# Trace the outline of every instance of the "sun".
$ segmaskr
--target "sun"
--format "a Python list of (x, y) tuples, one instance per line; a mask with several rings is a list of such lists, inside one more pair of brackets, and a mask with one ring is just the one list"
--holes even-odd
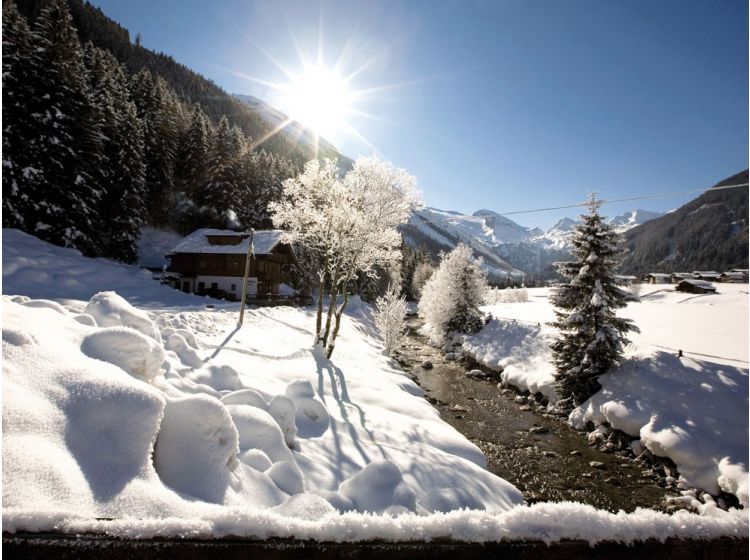
[(289, 76), (289, 81), (283, 88), (281, 104), (289, 116), (320, 136), (334, 139), (349, 128), (348, 120), (353, 113), (356, 93), (350, 89), (346, 79), (334, 70), (319, 64), (305, 65), (299, 73), (294, 73)]

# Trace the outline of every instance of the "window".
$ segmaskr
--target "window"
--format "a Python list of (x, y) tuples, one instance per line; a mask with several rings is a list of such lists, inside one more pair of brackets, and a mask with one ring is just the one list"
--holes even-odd
[(218, 283), (214, 282), (212, 283), (211, 284), (211, 289), (213, 290), (217, 290), (218, 288)]
[(236, 291), (236, 284), (231, 284), (231, 290), (232, 292)]
[(199, 269), (203, 269), (207, 268), (207, 261), (204, 260), (200, 260), (199, 263)]
[(199, 291), (203, 291), (205, 288), (205, 283), (203, 282), (199, 282), (198, 285), (198, 289)]

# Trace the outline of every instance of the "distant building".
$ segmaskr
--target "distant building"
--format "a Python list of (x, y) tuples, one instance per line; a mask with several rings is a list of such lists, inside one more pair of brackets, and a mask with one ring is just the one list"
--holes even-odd
[[(171, 263), (165, 271), (165, 278), (172, 287), (186, 292), (232, 300), (240, 300), (250, 234), (227, 230), (199, 229), (182, 239), (167, 256)], [(280, 285), (290, 281), (290, 269), (297, 261), (291, 246), (281, 242), (282, 230), (264, 230), (254, 232), (253, 240), (254, 256), (250, 261), (247, 294), (250, 299), (267, 299), (279, 295)]]
[(721, 275), (719, 272), (713, 271), (693, 271), (693, 274), (696, 279), (708, 281), (718, 281)]
[(684, 272), (677, 272), (679, 273), (675, 273), (671, 274), (671, 282), (673, 283), (677, 283), (681, 281), (681, 280), (690, 279), (696, 279), (696, 278), (692, 273)]
[(719, 280), (720, 282), (731, 283), (748, 283), (748, 274), (738, 271), (728, 271), (730, 272), (725, 272), (720, 275)]
[(620, 275), (615, 275), (614, 280), (615, 284), (622, 285), (630, 285), (634, 284), (638, 282), (638, 278), (636, 276)]
[(652, 284), (666, 284), (671, 283), (671, 275), (666, 273), (648, 273), (644, 278), (645, 282)]
[(705, 281), (693, 279), (687, 279), (679, 282), (675, 289), (679, 291), (698, 294), (716, 293), (716, 288), (710, 283)]

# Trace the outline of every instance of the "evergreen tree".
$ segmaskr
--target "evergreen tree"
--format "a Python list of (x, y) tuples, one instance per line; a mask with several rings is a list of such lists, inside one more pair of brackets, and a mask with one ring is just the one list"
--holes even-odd
[(551, 324), (560, 330), (559, 338), (552, 344), (553, 360), (558, 371), (557, 380), (562, 409), (580, 405), (600, 388), (598, 377), (621, 359), (624, 345), (629, 342), (624, 335), (629, 331), (637, 329), (629, 320), (616, 317), (615, 310), (626, 306), (627, 294), (614, 283), (614, 275), (619, 258), (618, 235), (611, 226), (604, 222), (598, 212), (600, 201), (592, 194), (588, 203), (589, 212), (581, 217), (581, 224), (577, 226), (571, 240), (575, 261), (558, 263), (558, 271), (570, 281), (556, 290), (551, 297), (552, 304), (556, 307), (556, 320)]
[(52, 0), (43, 9), (36, 21), (32, 35), (32, 63), (36, 69), (27, 89), (30, 114), (35, 120), (34, 126), (36, 133), (29, 146), (36, 165), (34, 172), (37, 186), (44, 191), (35, 193), (36, 206), (26, 222), (27, 229), (39, 237), (62, 245), (75, 247), (87, 254), (96, 254), (99, 227), (98, 206), (101, 195), (92, 178), (91, 171), (96, 168), (100, 136), (93, 118), (92, 102), (88, 94), (82, 50), (65, 0)]
[(135, 106), (130, 99), (127, 79), (122, 67), (112, 55), (90, 44), (86, 48), (86, 62), (89, 80), (89, 88), (101, 137), (100, 168), (98, 172), (98, 181), (103, 190), (100, 212), (102, 220), (102, 245), (100, 254), (126, 262), (134, 262), (137, 258), (137, 242), (146, 212), (145, 201), (145, 171), (142, 124), (137, 116)]
[(31, 62), (33, 48), (31, 31), (25, 19), (19, 12), (14, 2), (7, 1), (3, 3), (2, 36), (2, 53), (3, 67), (2, 71), (3, 119), (2, 151), (3, 157), (3, 227), (27, 228), (27, 221), (35, 205), (37, 192), (41, 183), (38, 176), (40, 170), (35, 166), (37, 154), (35, 148), (36, 137), (35, 120), (31, 115), (29, 103), (28, 84), (36, 82), (34, 75), (35, 68)]
[(207, 181), (209, 162), (209, 153), (213, 131), (209, 120), (199, 105), (196, 105), (180, 148), (176, 173), (181, 189), (192, 198)]
[(149, 221), (156, 226), (165, 225), (169, 219), (175, 200), (174, 172), (177, 147), (180, 129), (181, 110), (177, 98), (161, 77), (154, 77), (148, 70), (144, 69), (133, 77), (131, 85), (132, 96), (138, 110), (138, 116), (143, 124), (145, 163), (146, 161), (146, 201), (149, 214)]

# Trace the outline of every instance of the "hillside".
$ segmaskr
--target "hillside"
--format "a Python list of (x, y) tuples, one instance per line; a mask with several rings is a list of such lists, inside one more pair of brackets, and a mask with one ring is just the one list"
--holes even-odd
[[(625, 235), (625, 247), (626, 253), (621, 270), (625, 273), (636, 274), (645, 274), (649, 272), (663, 272), (705, 270), (725, 270), (748, 267), (748, 187), (743, 188), (709, 191), (674, 211), (630, 230)], [(714, 188), (728, 185), (748, 182), (748, 169), (719, 182)]]
[[(90, 41), (96, 46), (110, 52), (134, 75), (144, 68), (162, 77), (182, 101), (188, 104), (199, 104), (208, 117), (216, 123), (225, 114), (231, 124), (236, 125), (250, 138), (257, 139), (265, 137), (275, 126), (256, 108), (228, 93), (212, 81), (193, 71), (167, 54), (153, 51), (142, 46), (139, 39), (132, 41), (128, 30), (107, 16), (100, 8), (81, 0), (66, 0), (82, 45)], [(291, 134), (277, 134), (265, 140), (261, 147), (272, 153), (286, 157), (301, 163), (313, 158), (315, 152), (312, 145), (299, 141)], [(29, 20), (33, 20), (40, 12), (45, 2), (41, 0), (15, 0), (19, 9)], [(338, 158), (341, 154), (325, 140), (321, 145), (321, 156)]]

